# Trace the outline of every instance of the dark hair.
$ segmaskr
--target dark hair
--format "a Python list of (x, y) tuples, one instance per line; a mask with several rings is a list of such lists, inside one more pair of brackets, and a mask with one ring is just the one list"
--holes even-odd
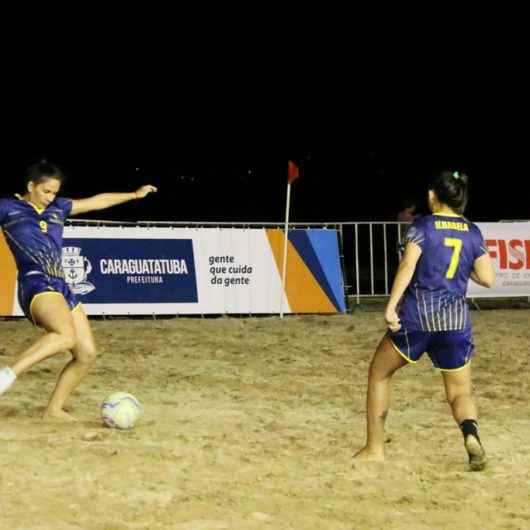
[(25, 186), (32, 182), (36, 185), (46, 178), (52, 178), (63, 182), (66, 177), (63, 171), (56, 165), (43, 159), (38, 162), (31, 165), (25, 170)]
[(443, 171), (432, 178), (429, 188), (435, 193), (439, 202), (447, 205), (456, 212), (461, 214), (464, 212), (468, 198), (468, 176), (464, 173), (457, 171)]

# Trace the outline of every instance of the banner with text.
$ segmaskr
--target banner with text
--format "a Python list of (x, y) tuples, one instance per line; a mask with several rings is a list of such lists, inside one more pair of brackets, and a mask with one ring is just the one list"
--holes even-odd
[[(282, 289), (281, 272), (284, 231), (261, 229), (102, 227), (75, 227), (65, 227), (62, 259), (66, 280), (88, 313), (93, 315), (156, 314), (276, 314), (282, 308), (285, 313), (336, 313), (345, 311), (343, 278), (340, 263), (337, 232), (333, 230), (296, 230), (289, 232), (288, 261), (286, 288)], [(4, 273), (0, 282), (1, 305), (0, 315), (23, 315), (16, 299), (16, 269), (4, 240), (0, 244), (0, 262)]]
[(468, 296), (472, 298), (485, 297), (530, 297), (530, 222), (515, 222), (511, 223), (476, 223), (484, 236), (486, 247), (492, 260), (496, 274), (496, 284), (490, 289), (481, 287), (470, 280), (468, 290)]

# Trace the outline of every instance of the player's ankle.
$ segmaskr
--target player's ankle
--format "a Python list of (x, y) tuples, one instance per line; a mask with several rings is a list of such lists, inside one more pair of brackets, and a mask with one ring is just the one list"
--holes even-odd
[(52, 406), (48, 405), (44, 410), (44, 413), (59, 413), (64, 412), (64, 409), (62, 407)]
[(466, 419), (459, 423), (459, 427), (463, 435), (465, 441), (469, 435), (474, 436), (481, 444), (478, 429), (478, 421), (475, 419)]
[(365, 447), (366, 452), (367, 452), (371, 454), (383, 454), (384, 452), (384, 446), (382, 445), (367, 444)]

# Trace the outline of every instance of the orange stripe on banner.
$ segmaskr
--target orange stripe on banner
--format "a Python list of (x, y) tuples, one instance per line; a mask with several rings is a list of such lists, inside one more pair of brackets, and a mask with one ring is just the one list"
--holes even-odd
[(13, 313), (13, 306), (14, 294), (16, 286), (17, 272), (16, 265), (10, 250), (6, 242), (2, 231), (0, 230), (0, 307), (0, 315), (5, 316), (11, 316)]
[[(288, 242), (287, 261), (286, 295), (293, 313), (336, 313), (337, 311), (322, 288), (304, 262), (293, 245)], [(281, 279), (283, 261), (284, 233), (282, 230), (274, 229), (268, 229), (267, 234), (279, 273)]]

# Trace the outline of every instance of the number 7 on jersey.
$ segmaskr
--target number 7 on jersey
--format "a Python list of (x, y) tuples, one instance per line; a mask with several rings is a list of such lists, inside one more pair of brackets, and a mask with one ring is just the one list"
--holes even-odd
[(453, 279), (454, 276), (459, 263), (460, 254), (462, 246), (462, 240), (455, 238), (444, 238), (444, 245), (448, 247), (453, 248), (453, 251), (450, 263), (446, 273), (446, 279)]

